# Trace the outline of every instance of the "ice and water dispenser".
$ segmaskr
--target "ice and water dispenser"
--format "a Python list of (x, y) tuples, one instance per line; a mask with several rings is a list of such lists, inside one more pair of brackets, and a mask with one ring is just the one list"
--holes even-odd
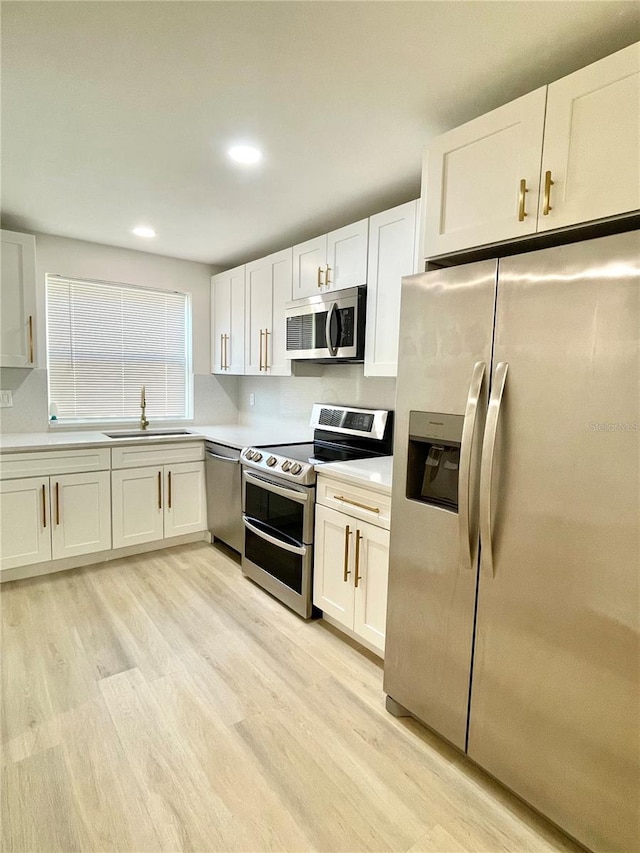
[(453, 511), (458, 512), (458, 490), (460, 451), (464, 416), (438, 413), (410, 411), (406, 494), (407, 498)]

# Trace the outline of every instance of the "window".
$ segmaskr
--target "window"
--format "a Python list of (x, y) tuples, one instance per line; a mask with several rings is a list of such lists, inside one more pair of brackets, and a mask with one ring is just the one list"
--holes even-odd
[(115, 283), (77, 279), (46, 275), (49, 402), (60, 421), (123, 421), (140, 419), (141, 385), (146, 387), (147, 418), (152, 419), (184, 419), (191, 416), (190, 333), (190, 299), (188, 294)]

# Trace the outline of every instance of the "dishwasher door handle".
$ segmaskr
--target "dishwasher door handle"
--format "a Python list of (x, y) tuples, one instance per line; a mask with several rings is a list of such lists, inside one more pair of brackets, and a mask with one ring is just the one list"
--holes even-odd
[(225, 462), (237, 464), (241, 463), (239, 458), (228, 457), (216, 454), (206, 450), (206, 457), (210, 458)]

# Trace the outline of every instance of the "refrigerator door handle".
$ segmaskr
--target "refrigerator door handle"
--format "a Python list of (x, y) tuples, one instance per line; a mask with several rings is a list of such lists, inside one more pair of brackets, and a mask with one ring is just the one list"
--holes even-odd
[(477, 361), (474, 366), (470, 383), (465, 412), (461, 442), (459, 472), (459, 526), (460, 562), (464, 569), (472, 571), (476, 557), (471, 539), (470, 508), (470, 478), (472, 453), (479, 401), (486, 369), (486, 362)]
[(499, 417), (504, 389), (509, 365), (505, 362), (499, 362), (496, 367), (488, 410), (484, 440), (482, 448), (480, 482), (480, 522), (481, 562), (491, 577), (495, 576), (493, 559), (492, 542), (491, 496), (495, 445)]

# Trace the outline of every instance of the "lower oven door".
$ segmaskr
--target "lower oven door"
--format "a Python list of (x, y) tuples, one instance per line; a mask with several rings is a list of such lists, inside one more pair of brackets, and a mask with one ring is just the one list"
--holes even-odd
[(310, 618), (312, 609), (312, 548), (314, 499), (313, 488), (291, 486), (268, 480), (250, 471), (243, 470), (243, 514), (244, 536), (242, 556), (242, 572), (305, 618)]

